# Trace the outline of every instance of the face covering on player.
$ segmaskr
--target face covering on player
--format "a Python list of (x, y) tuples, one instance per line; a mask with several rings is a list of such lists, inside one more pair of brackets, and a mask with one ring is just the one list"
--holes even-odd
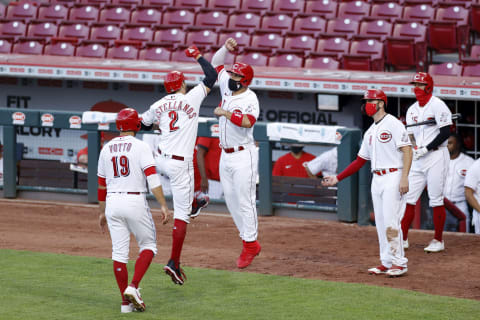
[(366, 102), (365, 107), (365, 111), (368, 116), (372, 116), (378, 112), (377, 104), (375, 103), (370, 102)]
[(291, 148), (291, 152), (294, 154), (298, 154), (302, 152), (303, 148), (302, 146), (292, 146)]
[(414, 90), (415, 95), (420, 106), (422, 106), (422, 107), (426, 105), (430, 99), (432, 95), (431, 93), (429, 94), (427, 94), (424, 90), (419, 87), (415, 87)]
[(234, 92), (240, 90), (242, 87), (241, 83), (230, 78), (228, 84), (229, 89)]

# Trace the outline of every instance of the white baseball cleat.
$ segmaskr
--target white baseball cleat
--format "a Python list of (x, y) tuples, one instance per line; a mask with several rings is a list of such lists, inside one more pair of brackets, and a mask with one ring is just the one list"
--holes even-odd
[(382, 265), (379, 265), (381, 266), (375, 267), (368, 269), (368, 273), (371, 274), (375, 275), (384, 274), (389, 270), (388, 268)]
[(408, 269), (407, 267), (395, 266), (394, 264), (386, 273), (386, 275), (390, 277), (397, 277), (402, 275), (406, 273), (407, 273)]
[(409, 248), (409, 244), (408, 239), (407, 239), (403, 241), (403, 247), (404, 249), (408, 249)]
[(121, 305), (121, 313), (129, 313), (133, 312), (135, 308), (134, 307), (132, 303), (131, 303), (127, 305)]
[(444, 241), (441, 241), (441, 242), (435, 239), (433, 239), (426, 248), (423, 249), (427, 252), (439, 252), (444, 250), (445, 249), (444, 245)]
[(128, 286), (124, 292), (124, 296), (127, 300), (133, 304), (134, 308), (138, 311), (145, 311), (145, 305), (141, 297), (139, 290), (131, 286)]

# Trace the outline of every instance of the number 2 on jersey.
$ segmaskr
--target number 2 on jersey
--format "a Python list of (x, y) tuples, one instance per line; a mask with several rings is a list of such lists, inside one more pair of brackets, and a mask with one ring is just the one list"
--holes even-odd
[(177, 121), (178, 121), (178, 113), (175, 111), (170, 111), (168, 114), (168, 115), (171, 120), (169, 125), (170, 129), (170, 132), (173, 132), (179, 129), (179, 127), (175, 126)]
[[(113, 166), (114, 177), (117, 178), (121, 176), (128, 176), (130, 172), (129, 171), (129, 162), (128, 158), (124, 155), (123, 155), (119, 157), (115, 156), (111, 158), (111, 159)], [(119, 171), (119, 167), (120, 165), (120, 169)]]

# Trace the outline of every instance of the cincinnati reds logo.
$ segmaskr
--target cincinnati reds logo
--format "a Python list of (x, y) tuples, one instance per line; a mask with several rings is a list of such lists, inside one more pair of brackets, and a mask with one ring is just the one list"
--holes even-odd
[(54, 118), (52, 114), (46, 113), (47, 114), (42, 114), (41, 119), (42, 123), (42, 126), (53, 126)]
[(79, 116), (72, 116), (69, 118), (70, 128), (77, 128), (77, 129), (81, 128), (81, 124), (82, 120)]
[(14, 112), (12, 116), (13, 120), (22, 121), (26, 120), (24, 119), (26, 118), (24, 113), (20, 112)]
[[(429, 117), (425, 120), (435, 120), (435, 118), (433, 117)], [(431, 126), (435, 125), (435, 123), (434, 123), (430, 123), (432, 124), (427, 124)]]
[(385, 143), (389, 142), (392, 138), (392, 134), (389, 131), (385, 130), (379, 133), (381, 134), (378, 135), (378, 139), (381, 143)]
[(467, 169), (461, 169), (459, 172), (460, 175), (464, 177), (466, 177)]

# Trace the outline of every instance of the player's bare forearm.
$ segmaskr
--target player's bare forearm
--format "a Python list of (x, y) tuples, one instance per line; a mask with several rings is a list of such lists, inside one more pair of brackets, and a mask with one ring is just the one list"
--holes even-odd
[(402, 151), (403, 155), (403, 165), (402, 176), (408, 178), (408, 177), (412, 162), (413, 154), (412, 148), (409, 146), (404, 146), (399, 149)]
[(478, 212), (480, 212), (480, 205), (476, 198), (474, 196), (474, 190), (468, 187), (465, 187), (465, 196), (467, 201), (470, 206)]
[(412, 144), (412, 146), (413, 148), (417, 147), (415, 137), (413, 134), (408, 134), (409, 137)]
[(205, 156), (207, 152), (208, 151), (203, 147), (199, 145), (198, 147), (197, 154), (197, 163), (199, 171), (201, 178), (201, 188), (203, 192), (207, 192), (208, 190), (208, 179), (206, 171), (205, 160)]
[(105, 201), (99, 201), (99, 209), (100, 213), (105, 213), (106, 203)]
[[(218, 107), (214, 110), (214, 114), (217, 116), (223, 116), (227, 118), (229, 120), (231, 120), (232, 114), (231, 112), (225, 110), (220, 107)], [(241, 127), (246, 128), (251, 128), (252, 126), (252, 125), (247, 115), (244, 114), (242, 120)]]
[(157, 201), (161, 206), (167, 206), (167, 204), (164, 195), (162, 186), (159, 186), (152, 189), (151, 190)]

